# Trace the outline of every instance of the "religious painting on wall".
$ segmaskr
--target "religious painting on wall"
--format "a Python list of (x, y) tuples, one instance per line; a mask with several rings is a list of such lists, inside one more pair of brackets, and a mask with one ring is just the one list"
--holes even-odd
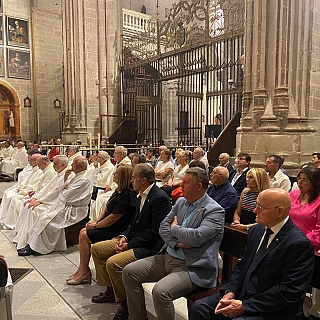
[(30, 75), (31, 71), (30, 66), (30, 52), (26, 51), (19, 50), (13, 49), (8, 49), (7, 55), (8, 59), (8, 77), (14, 78), (29, 79), (30, 79)]
[(5, 62), (4, 55), (4, 51), (3, 47), (0, 47), (0, 76), (3, 77), (5, 76), (5, 67), (4, 60)]
[(19, 19), (11, 17), (7, 17), (7, 43), (8, 45), (25, 47), (28, 48), (29, 46), (29, 31), (28, 20)]

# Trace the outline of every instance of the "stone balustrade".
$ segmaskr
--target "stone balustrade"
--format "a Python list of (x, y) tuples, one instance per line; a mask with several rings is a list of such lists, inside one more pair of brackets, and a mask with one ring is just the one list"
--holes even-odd
[(122, 10), (123, 18), (123, 31), (126, 32), (145, 32), (155, 27), (156, 21), (151, 20), (151, 16), (146, 14), (145, 14), (135, 11), (123, 8)]

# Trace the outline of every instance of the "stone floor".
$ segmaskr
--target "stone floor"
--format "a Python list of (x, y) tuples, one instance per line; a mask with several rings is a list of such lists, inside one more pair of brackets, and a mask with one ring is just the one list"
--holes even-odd
[[(113, 319), (115, 313), (118, 308), (118, 304), (95, 304), (91, 303), (91, 297), (103, 291), (104, 288), (99, 287), (96, 283), (95, 273), (92, 261), (91, 266), (93, 277), (92, 283), (76, 286), (68, 286), (64, 280), (76, 270), (79, 261), (78, 246), (68, 248), (65, 252), (55, 252), (48, 255), (44, 255), (21, 257), (17, 255), (15, 247), (12, 242), (15, 234), (13, 230), (0, 230), (0, 254), (4, 255), (10, 268), (33, 268), (34, 270), (27, 275), (15, 285), (13, 295), (13, 320), (37, 320), (88, 319), (103, 320)], [(186, 305), (184, 299), (180, 299), (175, 303), (176, 309), (176, 320), (187, 319)], [(154, 312), (150, 296), (151, 286), (147, 286), (146, 300), (149, 320), (155, 319)], [(12, 185), (12, 183), (0, 182), (0, 196), (2, 197), (3, 191)]]

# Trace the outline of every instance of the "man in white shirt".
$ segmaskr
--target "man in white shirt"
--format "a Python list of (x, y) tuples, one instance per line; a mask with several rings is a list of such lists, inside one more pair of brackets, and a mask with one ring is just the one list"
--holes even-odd
[(267, 157), (265, 164), (265, 169), (268, 175), (268, 176), (270, 183), (270, 187), (273, 188), (280, 188), (288, 192), (289, 192), (290, 188), (291, 188), (291, 184), (290, 180), (287, 175), (284, 174), (280, 169), (283, 163), (283, 158), (277, 155), (271, 155)]

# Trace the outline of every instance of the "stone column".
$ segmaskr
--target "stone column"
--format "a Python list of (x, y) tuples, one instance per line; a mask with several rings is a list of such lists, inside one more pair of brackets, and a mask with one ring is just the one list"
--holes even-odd
[(310, 146), (314, 146), (315, 130), (311, 127), (313, 120), (309, 113), (310, 79), (311, 58), (312, 18), (312, 0), (295, 1), (287, 0), (279, 0), (260, 1), (246, 0), (245, 52), (244, 63), (244, 91), (242, 120), (237, 137), (237, 151), (241, 150), (249, 152), (253, 159), (253, 165), (262, 166), (267, 154), (274, 153), (285, 156), (285, 166), (294, 173), (299, 167), (301, 163), (309, 160)]
[(83, 0), (62, 0), (63, 24), (64, 56), (64, 67), (65, 121), (64, 134), (68, 135), (70, 139), (78, 139), (80, 134), (85, 134), (87, 130), (86, 125), (86, 100), (85, 93), (86, 89), (85, 74), (85, 61), (84, 57), (85, 53), (84, 46), (85, 38), (83, 30), (83, 23), (85, 19), (83, 7)]
[[(120, 97), (120, 91), (121, 75), (120, 71), (122, 48), (121, 36), (122, 32), (122, 12), (121, 1), (117, 0), (107, 0), (105, 1), (99, 0), (101, 7), (105, 2), (105, 19), (103, 22), (100, 16), (99, 22), (101, 34), (99, 38), (99, 55), (101, 58), (101, 65), (99, 75), (99, 81), (104, 84), (100, 87), (100, 101), (101, 131), (102, 137), (109, 137), (115, 130), (120, 122), (122, 114), (122, 103)], [(104, 96), (101, 95), (104, 91)]]

